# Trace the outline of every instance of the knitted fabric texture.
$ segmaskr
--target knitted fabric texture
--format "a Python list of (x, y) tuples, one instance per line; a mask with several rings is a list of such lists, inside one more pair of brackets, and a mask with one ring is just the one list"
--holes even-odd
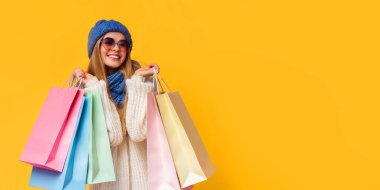
[(125, 98), (126, 92), (126, 84), (124, 76), (121, 71), (117, 71), (117, 72), (109, 76), (107, 76), (108, 86), (112, 97), (116, 104), (122, 104)]
[(87, 82), (85, 90), (100, 93), (105, 116), (106, 123), (113, 159), (116, 178), (116, 181), (90, 185), (90, 190), (148, 190), (147, 167), (147, 155), (146, 138), (147, 125), (146, 121), (147, 103), (146, 93), (153, 91), (153, 86), (152, 81), (148, 80), (140, 76), (132, 76), (131, 79), (126, 79), (128, 98), (126, 113), (126, 122), (127, 134), (123, 133), (119, 116), (115, 105), (109, 98), (105, 81), (101, 80), (100, 81), (95, 77)]
[(130, 33), (128, 29), (121, 23), (112, 19), (107, 21), (107, 20), (102, 19), (104, 20), (99, 20), (92, 28), (89, 33), (88, 40), (88, 56), (90, 59), (95, 45), (98, 40), (105, 34), (112, 31), (121, 33), (124, 35), (130, 46), (129, 53), (132, 49), (132, 41)]

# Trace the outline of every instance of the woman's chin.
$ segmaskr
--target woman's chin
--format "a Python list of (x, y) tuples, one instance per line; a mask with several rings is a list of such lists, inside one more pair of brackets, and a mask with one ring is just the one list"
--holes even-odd
[(110, 61), (112, 62), (106, 62), (105, 65), (111, 68), (114, 68), (115, 69), (119, 67), (122, 63), (118, 62), (114, 62)]

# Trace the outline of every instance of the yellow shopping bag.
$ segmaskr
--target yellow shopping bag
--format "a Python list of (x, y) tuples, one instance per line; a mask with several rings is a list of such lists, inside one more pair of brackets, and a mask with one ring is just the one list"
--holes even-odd
[[(172, 155), (175, 165), (178, 177), (182, 188), (184, 188), (203, 181), (210, 177), (215, 171), (214, 167), (203, 143), (180, 95), (178, 92), (171, 92), (170, 90), (160, 76), (156, 74), (154, 78), (154, 82), (157, 90), (159, 92), (156, 96), (156, 98), (162, 119)], [(159, 83), (162, 87), (166, 87), (165, 92), (160, 93)]]

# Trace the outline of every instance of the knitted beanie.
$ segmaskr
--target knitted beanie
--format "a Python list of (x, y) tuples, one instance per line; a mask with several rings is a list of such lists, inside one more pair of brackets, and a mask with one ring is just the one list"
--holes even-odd
[(99, 38), (101, 37), (108, 32), (119, 32), (123, 34), (128, 42), (130, 46), (129, 52), (130, 51), (132, 50), (132, 41), (131, 36), (127, 28), (121, 23), (112, 19), (107, 21), (107, 20), (102, 19), (104, 20), (99, 20), (92, 28), (89, 33), (88, 40), (88, 55), (90, 59), (94, 48), (94, 47)]

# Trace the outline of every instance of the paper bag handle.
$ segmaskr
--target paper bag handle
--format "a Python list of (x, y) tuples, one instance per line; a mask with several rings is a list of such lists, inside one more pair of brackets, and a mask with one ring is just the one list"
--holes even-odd
[[(170, 88), (169, 87), (163, 79), (162, 77), (159, 73), (157, 69), (155, 67), (154, 71), (153, 80), (153, 84), (156, 92), (159, 94), (162, 92), (171, 92)], [(162, 90), (162, 91), (160, 90), (161, 88)]]

